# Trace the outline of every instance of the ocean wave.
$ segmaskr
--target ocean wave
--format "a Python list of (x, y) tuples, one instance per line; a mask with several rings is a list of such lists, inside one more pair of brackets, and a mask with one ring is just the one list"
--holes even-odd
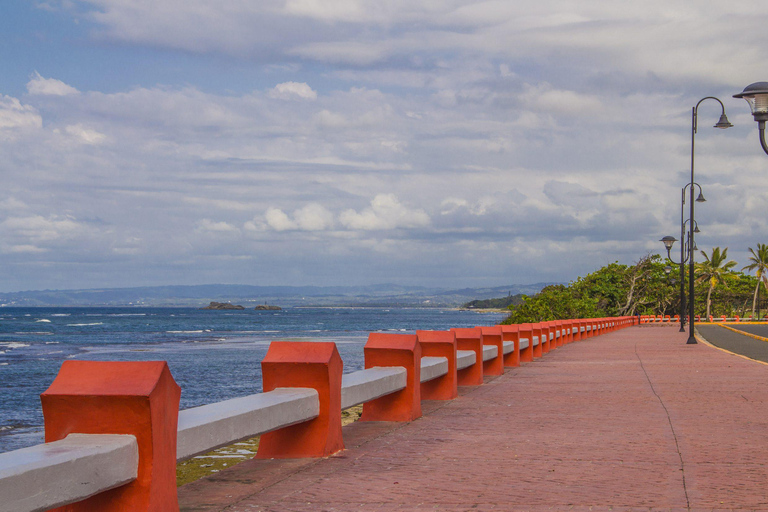
[(174, 330), (170, 331), (165, 331), (166, 333), (181, 334), (188, 334), (197, 333), (210, 332), (210, 330)]
[(94, 323), (85, 323), (71, 324), (67, 324), (67, 326), (90, 326), (103, 325), (103, 323), (101, 322), (96, 322)]
[(0, 366), (6, 366), (10, 364), (6, 362), (5, 362), (1, 363), (0, 362)]
[(146, 313), (135, 313), (131, 314), (127, 313), (121, 313), (117, 314), (109, 314), (106, 316), (120, 317), (139, 316), (146, 316)]
[(66, 314), (61, 313), (57, 314), (52, 314), (49, 316), (56, 317), (68, 317), (72, 315), (70, 314)]
[(55, 333), (48, 331), (31, 331), (29, 332), (16, 332), (13, 334), (18, 335), (52, 335)]
[(0, 346), (1, 346), (8, 349), (12, 349), (28, 347), (31, 345), (25, 343), (19, 342), (0, 342)]
[(40, 319), (36, 320), (36, 323), (51, 323), (51, 320), (47, 319)]

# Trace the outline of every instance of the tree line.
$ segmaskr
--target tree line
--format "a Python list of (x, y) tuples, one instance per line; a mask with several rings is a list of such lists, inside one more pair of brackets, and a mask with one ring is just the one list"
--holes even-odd
[[(570, 318), (589, 318), (632, 315), (675, 315), (680, 313), (680, 277), (677, 265), (673, 265), (670, 272), (670, 262), (658, 255), (647, 255), (633, 265), (626, 265), (614, 262), (568, 284), (547, 286), (536, 295), (524, 297), (521, 304), (508, 306), (512, 314), (502, 323), (516, 324)], [(758, 311), (762, 311), (760, 318), (764, 317), (765, 307), (758, 303), (759, 288), (762, 281), (764, 291), (768, 292), (768, 244), (757, 244), (757, 249), (749, 248), (749, 263), (737, 271), (738, 264), (727, 257), (728, 248), (715, 247), (709, 254), (700, 250), (704, 260), (694, 266), (695, 294), (694, 313), (703, 317), (736, 316), (757, 318)], [(764, 293), (759, 303), (768, 303), (768, 293)], [(687, 274), (683, 285), (687, 295), (688, 285)]]

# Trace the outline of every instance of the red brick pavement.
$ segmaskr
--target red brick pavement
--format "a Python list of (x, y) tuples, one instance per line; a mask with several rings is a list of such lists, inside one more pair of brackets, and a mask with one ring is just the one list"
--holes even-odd
[(182, 511), (392, 511), (425, 510), (460, 511), (563, 510), (584, 511), (629, 510), (768, 510), (768, 414), (764, 403), (768, 394), (768, 367), (703, 345), (685, 345), (687, 335), (669, 327), (640, 326), (567, 345), (475, 388), (464, 388), (459, 398), (449, 402), (424, 402), (424, 417), (407, 424), (358, 422), (344, 428), (346, 450), (335, 456), (321, 460), (249, 461), (179, 489)]

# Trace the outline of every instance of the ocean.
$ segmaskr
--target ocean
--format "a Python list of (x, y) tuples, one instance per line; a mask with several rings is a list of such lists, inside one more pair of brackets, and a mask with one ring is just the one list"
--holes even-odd
[(502, 313), (485, 313), (445, 309), (409, 308), (288, 308), (280, 311), (230, 310), (215, 311), (186, 308), (90, 307), (67, 308), (26, 308), (4, 307), (0, 309), (0, 453), (43, 443), (43, 420), (39, 396), (53, 380), (65, 359), (126, 361), (149, 360), (165, 360), (182, 390), (180, 409), (184, 409), (259, 392), (261, 388), (260, 364), (272, 340), (335, 341), (347, 373), (363, 368), (363, 347), (370, 332), (392, 332), (413, 333), (416, 329), (433, 330), (496, 324), (506, 316)]

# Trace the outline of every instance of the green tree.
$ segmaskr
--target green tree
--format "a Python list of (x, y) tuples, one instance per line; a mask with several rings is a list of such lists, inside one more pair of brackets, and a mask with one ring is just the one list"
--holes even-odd
[(742, 270), (756, 271), (757, 283), (754, 290), (752, 306), (752, 316), (755, 317), (756, 306), (759, 287), (761, 280), (768, 291), (768, 283), (766, 279), (766, 271), (768, 271), (768, 244), (763, 244), (757, 243), (757, 251), (750, 247), (749, 250), (751, 254), (749, 258), (750, 264), (742, 268)]
[(731, 278), (730, 271), (737, 263), (731, 259), (727, 261), (727, 248), (721, 251), (720, 247), (715, 247), (712, 251), (712, 256), (708, 255), (705, 251), (700, 251), (706, 261), (696, 264), (697, 270), (697, 274), (696, 281), (700, 283), (708, 283), (709, 287), (707, 292), (706, 303), (706, 318), (710, 318), (712, 291), (720, 284), (724, 283)]

